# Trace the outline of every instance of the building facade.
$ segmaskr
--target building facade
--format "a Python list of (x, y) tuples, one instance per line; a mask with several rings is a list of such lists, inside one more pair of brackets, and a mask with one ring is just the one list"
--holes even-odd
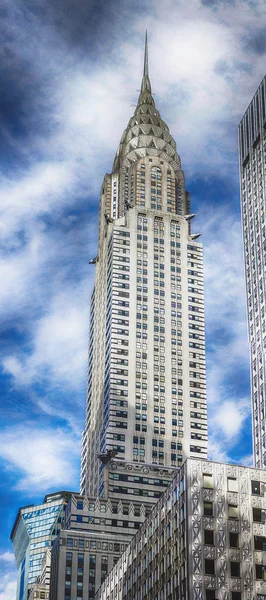
[(42, 504), (36, 506), (32, 505), (20, 508), (12, 530), (11, 535), (18, 572), (17, 595), (17, 600), (27, 600), (31, 590), (36, 582), (37, 578), (41, 575), (43, 559), (47, 549), (51, 547), (59, 532), (64, 518), (64, 511), (72, 492), (59, 492), (52, 494), (46, 495)]
[(30, 600), (49, 600), (50, 594), (50, 582), (51, 560), (51, 548), (48, 548), (45, 553), (42, 561), (41, 572), (39, 576), (37, 577), (36, 581), (30, 591), (28, 598)]
[(162, 496), (96, 594), (96, 600), (266, 600), (265, 568), (266, 534), (265, 516), (266, 512), (266, 472), (262, 470), (195, 459), (187, 459), (166, 491)]
[(126, 501), (144, 503), (147, 515), (153, 505), (158, 499), (172, 480), (177, 468), (161, 466), (153, 464), (123, 461), (118, 459), (112, 459), (104, 468), (103, 476), (104, 480), (104, 495), (112, 501), (122, 499)]
[(98, 255), (91, 262), (96, 265), (95, 284), (91, 299), (88, 388), (86, 424), (83, 436), (81, 475), (81, 492), (93, 496), (104, 495), (104, 468), (96, 457), (109, 451), (117, 453), (118, 458), (131, 462), (177, 467), (189, 456), (207, 457), (207, 432), (202, 247), (190, 230), (191, 219), (189, 194), (185, 190), (184, 176), (175, 142), (154, 103), (148, 71), (148, 52), (146, 39), (143, 80), (137, 106), (135, 112), (122, 136), (111, 173), (105, 176), (101, 192), (99, 226)]
[(149, 505), (136, 499), (132, 503), (131, 499), (121, 501), (119, 496), (114, 499), (90, 498), (74, 494), (71, 498), (66, 508), (64, 525), (52, 547), (52, 561), (50, 591), (50, 600), (76, 600), (80, 598), (94, 599), (95, 593), (134, 535), (149, 513), (150, 509)]
[[(94, 599), (96, 591), (99, 587), (150, 512), (155, 503), (172, 480), (174, 469), (162, 469), (155, 465), (150, 466), (126, 463), (118, 460), (112, 460), (105, 468), (105, 485), (109, 485), (106, 494), (107, 498), (90, 498), (76, 494), (72, 495), (66, 507), (63, 525), (59, 535), (53, 544), (52, 551), (51, 569), (50, 600), (76, 600), (80, 598)], [(136, 494), (137, 487), (141, 487), (141, 493)]]
[(266, 252), (266, 152), (266, 102), (266, 76), (261, 83), (257, 91), (240, 123), (239, 130), (240, 178), (241, 186), (241, 200), (245, 265), (250, 354), (253, 422), (253, 445), (255, 462), (256, 466), (265, 468), (266, 464), (266, 371), (266, 264), (265, 256)]

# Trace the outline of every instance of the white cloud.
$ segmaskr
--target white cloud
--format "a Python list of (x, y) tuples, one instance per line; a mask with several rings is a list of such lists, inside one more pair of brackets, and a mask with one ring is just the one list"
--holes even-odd
[(231, 400), (227, 400), (215, 407), (215, 411), (210, 419), (210, 429), (214, 432), (216, 436), (222, 435), (225, 439), (226, 443), (230, 442), (235, 444), (244, 422), (250, 414), (250, 406), (249, 399), (237, 399), (237, 401)]
[(33, 348), (31, 353), (5, 357), (2, 362), (4, 369), (14, 377), (18, 385), (28, 385), (34, 381), (49, 378), (51, 382), (75, 389), (85, 379), (87, 356), (87, 349), (88, 295), (84, 282), (75, 289), (71, 289), (61, 293), (52, 300), (50, 311), (35, 322), (32, 344)]
[(0, 582), (0, 600), (14, 600), (16, 597), (16, 591), (17, 581), (16, 574), (13, 572), (9, 573), (4, 573), (6, 574), (1, 573)]
[(0, 554), (0, 561), (6, 562), (9, 563), (15, 563), (15, 557), (13, 553), (9, 552), (3, 552), (5, 553)]
[(233, 373), (239, 364), (248, 371), (249, 367), (249, 354), (246, 315), (246, 299), (242, 250), (241, 226), (239, 216), (235, 214), (230, 205), (217, 207), (209, 205), (208, 210), (203, 209), (198, 218), (199, 229), (203, 232), (204, 275), (206, 324), (208, 345), (207, 346), (209, 366), (208, 376), (209, 400), (215, 403), (220, 399), (222, 393), (217, 393), (219, 387), (223, 388), (228, 378), (229, 373)]
[(198, 230), (203, 231), (205, 303), (205, 307), (207, 342), (207, 389), (209, 432), (209, 457), (215, 460), (223, 460), (230, 462), (234, 453), (233, 448), (242, 435), (250, 417), (251, 402), (249, 397), (242, 398), (240, 370), (246, 376), (246, 385), (248, 385), (249, 362), (249, 353), (246, 318), (246, 306), (240, 217), (232, 210), (232, 204), (223, 206), (210, 205), (201, 210), (196, 220)]
[(208, 458), (216, 462), (221, 462), (230, 464), (235, 463), (244, 466), (252, 467), (254, 464), (253, 459), (253, 455), (251, 454), (246, 455), (237, 460), (235, 459), (234, 454), (233, 446), (226, 444), (225, 443), (224, 439), (217, 437), (216, 438), (212, 431), (208, 441)]
[(218, 462), (230, 463), (233, 461), (232, 460), (228, 453), (225, 449), (225, 447), (222, 441), (221, 440), (213, 439), (210, 435), (208, 442), (208, 458), (213, 461)]
[(241, 457), (240, 461), (239, 459), (239, 464), (244, 466), (253, 467), (254, 465), (254, 459), (253, 454), (248, 454), (248, 455)]
[(77, 476), (76, 461), (80, 453), (80, 441), (68, 431), (59, 428), (51, 430), (32, 428), (22, 425), (5, 430), (1, 432), (0, 451), (0, 455), (7, 469), (17, 474), (17, 482), (14, 488), (18, 490), (28, 491), (29, 494), (35, 494), (36, 490), (46, 492), (53, 488), (62, 489), (70, 487), (72, 489), (75, 484), (78, 488)]

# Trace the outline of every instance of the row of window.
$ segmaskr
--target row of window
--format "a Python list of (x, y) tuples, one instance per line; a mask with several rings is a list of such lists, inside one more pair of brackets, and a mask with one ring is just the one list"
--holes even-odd
[[(251, 495), (264, 495), (265, 484), (259, 481), (251, 480)], [(239, 482), (237, 478), (231, 477), (227, 477), (227, 490), (230, 492), (239, 492)], [(214, 487), (213, 476), (210, 474), (203, 474), (203, 487), (206, 488), (213, 489)]]

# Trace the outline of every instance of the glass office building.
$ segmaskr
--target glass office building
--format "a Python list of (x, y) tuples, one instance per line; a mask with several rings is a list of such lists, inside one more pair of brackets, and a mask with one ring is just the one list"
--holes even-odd
[(42, 561), (47, 548), (51, 547), (53, 541), (59, 533), (64, 516), (64, 511), (67, 501), (70, 496), (70, 492), (59, 492), (45, 496), (43, 503), (36, 506), (32, 505), (20, 508), (11, 535), (18, 571), (17, 600), (27, 600), (29, 593), (41, 571)]

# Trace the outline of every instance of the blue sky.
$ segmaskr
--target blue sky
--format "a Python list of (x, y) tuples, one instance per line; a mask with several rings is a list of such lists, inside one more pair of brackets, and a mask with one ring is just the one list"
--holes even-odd
[(15, 596), (15, 569), (9, 535), (18, 507), (41, 501), (45, 493), (60, 489), (78, 490), (80, 441), (85, 412), (89, 300), (95, 270), (87, 262), (97, 252), (97, 217), (99, 192), (104, 172), (110, 172), (120, 136), (134, 110), (141, 79), (144, 35), (146, 27), (149, 33), (150, 73), (156, 104), (176, 140), (191, 197), (192, 210), (197, 213), (192, 230), (201, 231), (204, 248), (210, 453), (212, 459), (251, 463), (249, 368), (238, 183), (237, 124), (265, 73), (266, 37), (266, 1), (158, 0), (107, 1), (81, 0), (24, 0), (4, 0), (2, 11), (4, 42), (0, 51), (1, 105), (1, 169), (0, 192), (1, 229), (0, 290), (1, 324), (1, 434), (0, 441), (1, 495), (0, 600), (12, 600)]

